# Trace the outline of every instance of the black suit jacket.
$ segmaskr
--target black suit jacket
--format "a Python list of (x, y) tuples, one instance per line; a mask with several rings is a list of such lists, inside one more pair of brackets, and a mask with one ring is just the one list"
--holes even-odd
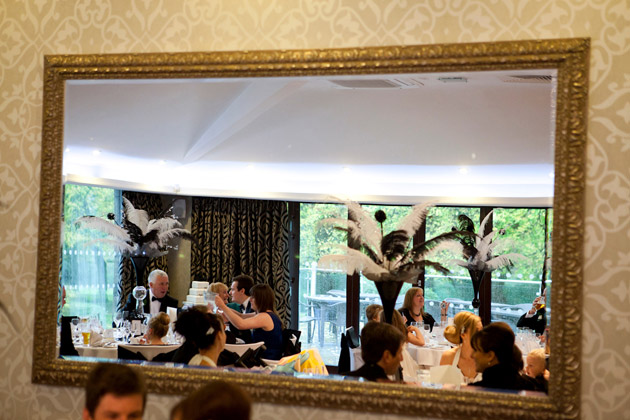
[[(160, 304), (160, 312), (167, 312), (167, 307), (171, 307), (178, 308), (178, 300), (166, 295), (162, 300)], [(128, 297), (126, 304), (123, 310), (131, 312), (135, 310), (136, 306), (136, 300), (131, 293)], [(150, 293), (147, 293), (147, 297), (143, 301), (144, 313), (150, 313)]]

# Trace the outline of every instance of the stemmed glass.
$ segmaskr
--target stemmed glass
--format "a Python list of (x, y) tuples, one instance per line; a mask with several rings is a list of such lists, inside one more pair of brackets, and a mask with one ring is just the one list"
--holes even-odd
[(125, 319), (122, 323), (123, 342), (128, 343), (129, 343), (129, 339), (131, 334), (131, 325), (130, 321)]
[(81, 341), (81, 337), (79, 329), (79, 325), (80, 319), (76, 317), (71, 320), (71, 326), (72, 334), (73, 344), (77, 344)]

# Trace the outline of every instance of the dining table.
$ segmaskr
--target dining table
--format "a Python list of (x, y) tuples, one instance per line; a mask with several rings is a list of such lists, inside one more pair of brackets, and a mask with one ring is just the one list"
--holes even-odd
[(115, 342), (116, 343), (109, 343), (104, 346), (88, 346), (81, 344), (75, 344), (75, 348), (81, 357), (89, 357), (109, 359), (118, 359), (118, 348), (119, 346), (135, 353), (140, 353), (149, 361), (160, 354), (169, 352), (178, 348), (182, 345), (180, 344), (152, 345), (119, 343)]

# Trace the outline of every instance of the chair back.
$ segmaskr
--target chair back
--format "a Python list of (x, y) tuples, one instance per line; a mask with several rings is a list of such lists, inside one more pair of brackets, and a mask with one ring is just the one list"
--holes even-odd
[[(301, 343), (300, 341), (301, 331), (292, 329), (284, 329), (282, 332), (282, 336), (283, 348), (282, 357), (290, 356), (301, 352)], [(294, 336), (295, 338), (295, 342), (291, 341)]]
[(139, 352), (134, 352), (125, 348), (121, 346), (118, 346), (117, 351), (117, 353), (118, 359), (133, 360), (140, 360), (145, 361), (147, 360), (145, 356), (141, 353)]
[(264, 345), (264, 344), (265, 343), (262, 341), (254, 343), (234, 344), (226, 344), (225, 346), (225, 350), (226, 350), (236, 353), (240, 356), (241, 356), (249, 349), (255, 350)]

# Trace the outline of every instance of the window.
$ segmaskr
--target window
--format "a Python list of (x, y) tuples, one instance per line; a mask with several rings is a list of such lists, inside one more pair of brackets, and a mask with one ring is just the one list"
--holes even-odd
[[(461, 259), (462, 255), (455, 255), (448, 251), (442, 251), (429, 259), (440, 263), (452, 272), (448, 275), (444, 275), (430, 268), (426, 271), (425, 280), (425, 311), (431, 314), (436, 319), (440, 319), (439, 303), (448, 298), (456, 300), (454, 308), (455, 312), (473, 309), (471, 303), (473, 296), (470, 275), (466, 269), (448, 262), (454, 258)], [(432, 207), (426, 221), (426, 239), (430, 239), (443, 233), (451, 231), (453, 227), (458, 228), (458, 216), (465, 213), (475, 224), (475, 228), (478, 229), (480, 216), (480, 208), (458, 207)]]
[(119, 257), (115, 255), (113, 247), (93, 240), (106, 236), (97, 230), (76, 227), (74, 222), (80, 217), (88, 215), (102, 217), (115, 212), (115, 196), (118, 192), (111, 189), (70, 184), (66, 184), (64, 190), (64, 220), (60, 280), (66, 289), (66, 304), (62, 311), (62, 315), (81, 316), (99, 316), (102, 325), (111, 325), (113, 313), (115, 312), (114, 289), (118, 279), (118, 265)]
[[(492, 273), (492, 321), (503, 321), (509, 323), (514, 330), (519, 317), (524, 311), (529, 309), (534, 298), (540, 294), (544, 266), (546, 262), (545, 254), (549, 254), (550, 250), (546, 249), (551, 210), (518, 208), (512, 209), (498, 208), (494, 210), (493, 220), (494, 230), (505, 229), (505, 233), (501, 238), (505, 245), (499, 252), (504, 253), (519, 253), (526, 258), (513, 261), (515, 266), (499, 269)], [(522, 310), (514, 314), (517, 307)]]
[(345, 272), (320, 269), (316, 265), (321, 256), (340, 252), (333, 244), (345, 245), (347, 241), (345, 232), (335, 230), (330, 226), (320, 225), (321, 220), (332, 217), (347, 219), (347, 210), (344, 206), (335, 204), (309, 204), (301, 203), (300, 208), (300, 244), (299, 267), (299, 327), (302, 332), (301, 340), (304, 348), (311, 347), (318, 348), (324, 362), (329, 365), (337, 365), (340, 348), (340, 335), (346, 328), (346, 285), (347, 277)]

